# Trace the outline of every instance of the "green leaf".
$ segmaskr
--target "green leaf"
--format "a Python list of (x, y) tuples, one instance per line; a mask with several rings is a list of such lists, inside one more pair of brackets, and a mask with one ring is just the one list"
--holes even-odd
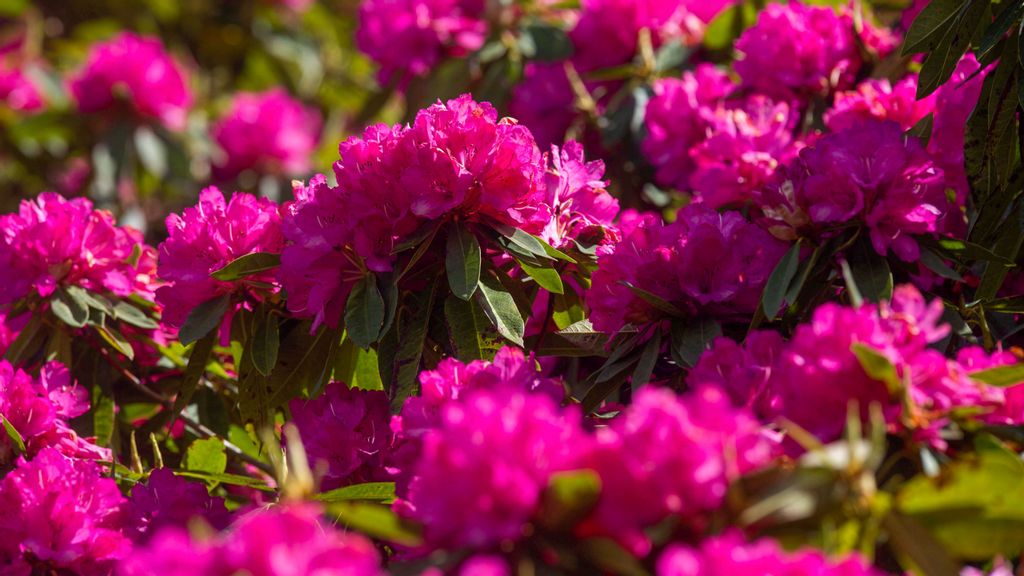
[(933, 130), (934, 120), (934, 113), (929, 113), (907, 131), (907, 135), (917, 138), (923, 146), (927, 147)]
[(661, 330), (655, 330), (653, 336), (648, 341), (644, 347), (632, 374), (631, 382), (634, 390), (648, 383), (655, 367), (658, 359), (661, 348), (662, 337)]
[(535, 280), (537, 284), (546, 290), (554, 294), (560, 294), (564, 293), (564, 286), (558, 271), (549, 266), (535, 266), (522, 259), (517, 259), (521, 268), (529, 277)]
[(1011, 364), (1013, 365), (1000, 366), (984, 370), (971, 373), (969, 375), (971, 379), (993, 386), (1000, 387), (1006, 387), (1015, 385), (1024, 382), (1024, 363)]
[(469, 300), (475, 292), (479, 281), (482, 264), (481, 248), (475, 235), (466, 227), (453, 222), (448, 229), (445, 264), (449, 285), (453, 294), (464, 300)]
[(693, 52), (693, 48), (689, 47), (677, 39), (666, 43), (659, 48), (655, 55), (654, 72), (663, 73), (683, 66)]
[(139, 159), (148, 172), (161, 179), (167, 175), (168, 169), (168, 154), (166, 145), (151, 129), (145, 126), (141, 126), (134, 132), (134, 143)]
[(3, 357), (14, 366), (21, 366), (35, 355), (47, 340), (47, 331), (43, 330), (44, 325), (41, 316), (33, 314), (28, 322), (8, 348)]
[(130, 360), (134, 360), (134, 349), (121, 332), (112, 327), (104, 326), (95, 327), (97, 332), (106, 343), (113, 349)]
[(483, 358), (483, 346), (481, 340), (481, 336), (485, 329), (487, 320), (475, 301), (465, 301), (450, 294), (445, 300), (445, 316), (450, 338), (454, 346), (456, 356), (460, 361), (467, 362)]
[(226, 484), (251, 488), (266, 492), (273, 492), (276, 490), (270, 487), (262, 480), (258, 478), (248, 476), (224, 473), (212, 473), (203, 471), (191, 470), (174, 470), (174, 475), (183, 477), (203, 480), (210, 484)]
[(659, 296), (641, 288), (637, 287), (626, 281), (620, 281), (621, 284), (625, 286), (638, 297), (657, 310), (671, 317), (680, 318), (687, 316), (684, 312), (671, 303), (665, 300)]
[(512, 296), (492, 273), (488, 272), (481, 276), (478, 290), (476, 294), (476, 300), (480, 305), (485, 314), (501, 336), (522, 347), (525, 328), (525, 322)]
[(113, 308), (113, 314), (116, 319), (133, 326), (146, 330), (152, 330), (158, 328), (159, 324), (134, 305), (123, 301), (117, 303)]
[(923, 52), (930, 52), (936, 49), (946, 31), (953, 26), (960, 8), (964, 4), (959, 0), (932, 0), (916, 17), (906, 35), (902, 52), (903, 56)]
[(382, 378), (387, 374), (389, 388), (393, 391), (391, 406), (393, 410), (398, 411), (404, 403), (405, 399), (415, 394), (418, 389), (418, 376), (420, 372), (422, 355), (435, 303), (435, 296), (440, 279), (434, 278), (425, 289), (414, 292), (403, 306), (400, 319), (393, 331), (397, 341), (397, 351), (390, 357), (384, 352), (383, 344), (380, 356)]
[(256, 370), (265, 376), (269, 376), (277, 362), (280, 345), (279, 320), (275, 314), (265, 314), (259, 321), (254, 334), (250, 341), (250, 350), (252, 363)]
[(385, 304), (382, 296), (378, 288), (376, 276), (372, 273), (367, 273), (361, 280), (354, 285), (347, 301), (345, 316), (345, 325), (349, 338), (357, 345), (363, 348), (367, 348), (378, 339), (384, 321), (385, 311)]
[(706, 48), (713, 51), (723, 50), (731, 48), (737, 38), (741, 35), (743, 31), (751, 26), (757, 21), (758, 9), (755, 2), (743, 1), (734, 4), (721, 12), (709, 23), (705, 31), (703, 43)]
[(942, 258), (931, 249), (923, 248), (920, 251), (921, 262), (933, 272), (941, 277), (960, 282), (963, 282), (963, 277), (944, 262)]
[(189, 405), (208, 364), (217, 338), (216, 334), (211, 332), (196, 342), (191, 351), (186, 369), (183, 375), (181, 385), (172, 408), (172, 418), (174, 419)]
[(194, 441), (186, 451), (184, 459), (184, 466), (187, 470), (215, 474), (225, 473), (227, 458), (223, 443), (218, 438), (208, 438)]
[(341, 527), (357, 531), (371, 537), (404, 546), (415, 547), (422, 544), (422, 537), (419, 532), (418, 528), (400, 518), (387, 506), (362, 502), (342, 501), (327, 504), (327, 511), (337, 518)]
[(894, 548), (905, 555), (913, 562), (914, 566), (904, 566), (908, 573), (912, 572), (912, 568), (917, 568), (920, 573), (930, 576), (959, 576), (960, 572), (959, 568), (939, 542), (921, 524), (910, 518), (897, 513), (891, 512), (883, 519), (883, 525), (890, 537)]
[(255, 274), (271, 270), (280, 266), (280, 255), (271, 253), (255, 252), (237, 258), (223, 267), (211, 273), (211, 277), (217, 280), (228, 282), (239, 280)]
[(553, 531), (569, 531), (585, 518), (598, 502), (601, 489), (601, 481), (597, 473), (591, 470), (576, 470), (572, 471), (558, 472), (551, 475), (543, 496), (539, 517), (541, 524)]
[(876, 252), (871, 244), (866, 238), (862, 238), (850, 251), (849, 260), (849, 275), (847, 279), (849, 291), (853, 294), (858, 294), (866, 301), (874, 303), (890, 299), (893, 291), (893, 277), (887, 260)]
[(64, 288), (57, 291), (56, 298), (51, 299), (50, 303), (53, 314), (62, 322), (68, 326), (74, 328), (81, 328), (85, 326), (89, 316), (88, 306), (79, 299), (72, 297)]
[(197, 341), (215, 330), (221, 323), (230, 302), (230, 295), (225, 294), (206, 301), (192, 310), (179, 331), (179, 341), (186, 346)]
[(16, 450), (18, 454), (26, 454), (26, 446), (23, 437), (8, 419), (2, 414), (0, 414), (0, 419), (7, 436)]
[(1024, 507), (1019, 506), (1024, 500), (1024, 465), (1019, 456), (989, 434), (982, 434), (975, 438), (975, 451), (948, 465), (938, 477), (917, 476), (905, 483), (897, 496), (897, 510), (927, 528), (952, 556), (965, 561), (985, 561), (999, 555), (1014, 557), (1024, 551)]
[(577, 544), (580, 554), (600, 569), (603, 573), (614, 574), (622, 576), (650, 576), (635, 556), (624, 549), (612, 539), (601, 537), (584, 539)]
[(1003, 4), (1003, 8), (993, 22), (988, 26), (982, 39), (977, 48), (977, 58), (982, 59), (995, 48), (998, 43), (1009, 30), (1016, 25), (1018, 21), (1024, 13), (1024, 3), (1017, 0), (1013, 0)]
[(535, 257), (545, 259), (549, 259), (554, 258), (549, 255), (544, 243), (538, 238), (522, 230), (506, 225), (495, 225), (495, 229), (507, 242), (503, 243), (503, 247), (516, 253), (528, 257)]
[(388, 504), (395, 499), (395, 482), (371, 482), (351, 485), (315, 495), (314, 499), (327, 503), (364, 500), (365, 501), (380, 501)]
[(785, 301), (785, 297), (789, 287), (797, 273), (800, 261), (801, 242), (797, 241), (780, 260), (767, 280), (762, 297), (762, 308), (766, 316), (771, 320), (775, 317)]
[(105, 447), (110, 446), (114, 434), (116, 409), (115, 400), (109, 389), (104, 389), (105, 385), (93, 385), (91, 399), (91, 407), (93, 426), (93, 434), (96, 439), (96, 444)]
[(918, 100), (928, 96), (949, 79), (961, 58), (969, 47), (971, 39), (979, 29), (989, 8), (990, 0), (966, 0), (958, 11), (951, 26), (946, 28), (934, 50), (929, 54), (921, 68), (917, 93)]
[(576, 323), (585, 319), (586, 315), (583, 304), (579, 296), (571, 286), (567, 286), (563, 294), (553, 294), (552, 318), (556, 326), (559, 330), (563, 330)]
[(672, 340), (671, 345), (673, 359), (682, 366), (694, 367), (702, 354), (708, 349), (715, 338), (722, 335), (721, 325), (711, 319), (705, 318), (690, 320), (677, 320), (672, 322), (671, 333)]
[(573, 44), (564, 29), (543, 23), (537, 22), (523, 25), (519, 44), (522, 54), (527, 58), (544, 62), (552, 62), (565, 60), (571, 57), (574, 50)]
[(862, 368), (869, 377), (885, 383), (890, 393), (894, 395), (901, 393), (904, 387), (894, 364), (883, 354), (874, 348), (862, 343), (854, 343), (851, 348)]

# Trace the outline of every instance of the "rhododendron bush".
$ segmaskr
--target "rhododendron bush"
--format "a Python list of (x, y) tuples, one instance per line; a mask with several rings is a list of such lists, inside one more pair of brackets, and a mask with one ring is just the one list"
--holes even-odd
[(213, 3), (101, 0), (73, 7), (47, 1), (0, 6), (0, 407), (0, 575), (433, 575), (1011, 575), (1024, 566), (1024, 254), (1024, 126), (1024, 2), (1017, 0), (710, 1), (272, 0)]

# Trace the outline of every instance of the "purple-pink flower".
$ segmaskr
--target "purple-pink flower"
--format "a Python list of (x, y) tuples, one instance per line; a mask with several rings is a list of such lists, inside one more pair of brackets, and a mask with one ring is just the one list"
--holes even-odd
[(340, 532), (321, 519), (321, 510), (317, 505), (292, 503), (253, 511), (233, 524), (230, 529), (210, 539), (192, 539), (181, 528), (169, 528), (158, 532), (148, 545), (136, 548), (119, 569), (120, 576), (230, 576), (243, 573), (252, 576), (334, 575), (359, 576), (382, 576), (379, 554), (371, 542), (359, 535)]
[(334, 382), (327, 386), (322, 395), (310, 400), (294, 399), (289, 404), (293, 424), (297, 427), (309, 461), (315, 470), (323, 470), (323, 489), (331, 489), (354, 483), (385, 480), (383, 467), (393, 442), (393, 435), (390, 428), (389, 399), (383, 391), (370, 391), (351, 388), (343, 382)]
[(798, 159), (782, 171), (758, 194), (765, 225), (779, 238), (794, 238), (800, 235), (827, 237), (843, 227), (857, 224), (866, 225), (873, 247), (882, 256), (891, 251), (906, 262), (916, 260), (920, 252), (914, 235), (935, 234), (942, 229), (945, 221), (962, 217), (947, 198), (943, 171), (936, 165), (917, 139), (906, 135), (896, 122), (866, 121), (848, 129), (824, 136), (813, 145), (801, 151)]
[(582, 528), (585, 532), (612, 536), (633, 552), (642, 556), (649, 552), (650, 543), (643, 531), (671, 514), (677, 515), (700, 531), (702, 514), (714, 510), (722, 504), (730, 481), (769, 462), (776, 454), (776, 446), (762, 435), (760, 424), (746, 410), (734, 408), (725, 392), (713, 386), (703, 386), (682, 397), (669, 390), (647, 386), (636, 394), (632, 404), (607, 427), (597, 430), (597, 444), (588, 463), (600, 475), (602, 490), (594, 515)]
[(9, 67), (0, 62), (0, 101), (13, 110), (21, 112), (35, 112), (41, 110), (45, 105), (43, 94), (23, 68)]
[(158, 39), (140, 36), (129, 32), (124, 32), (109, 40), (92, 46), (86, 64), (70, 79), (70, 89), (80, 111), (90, 113), (111, 109), (121, 101), (143, 118), (158, 120), (169, 128), (179, 130), (184, 128), (192, 99), (185, 70), (172, 59)]
[(888, 120), (896, 122), (904, 130), (908, 130), (933, 111), (936, 98), (934, 94), (918, 101), (916, 95), (918, 80), (917, 75), (909, 75), (894, 84), (885, 79), (870, 79), (858, 85), (854, 90), (836, 92), (833, 107), (825, 113), (825, 122), (829, 129), (836, 132), (848, 129), (872, 120)]
[(691, 205), (680, 211), (674, 223), (666, 225), (652, 219), (647, 220), (630, 233), (624, 235), (614, 252), (600, 256), (587, 299), (594, 327), (612, 334), (628, 324), (639, 326), (662, 319), (666, 314), (630, 289), (630, 285), (650, 293), (676, 306), (682, 313), (692, 316), (711, 316), (725, 319), (738, 314), (749, 314), (757, 308), (764, 284), (786, 249), (785, 245), (735, 212), (718, 213), (700, 205)]
[(575, 240), (593, 244), (594, 237), (606, 241), (605, 245), (609, 250), (618, 236), (614, 221), (619, 211), (619, 201), (606, 190), (607, 183), (604, 179), (604, 163), (600, 161), (587, 162), (584, 157), (583, 146), (574, 141), (569, 141), (560, 149), (553, 145), (548, 157), (549, 166), (545, 175), (545, 202), (550, 208), (551, 218), (539, 235), (550, 244), (556, 247), (563, 247)]
[(169, 236), (159, 247), (158, 275), (166, 284), (156, 291), (156, 299), (163, 307), (163, 321), (170, 326), (180, 327), (195, 307), (214, 298), (230, 294), (249, 304), (260, 301), (264, 286), (275, 284), (274, 271), (263, 271), (236, 281), (223, 281), (212, 278), (211, 274), (240, 257), (257, 252), (277, 254), (282, 251), (284, 242), (279, 208), (273, 201), (237, 191), (228, 201), (216, 186), (202, 190), (197, 206), (184, 209), (182, 215), (172, 214), (165, 220)]
[(150, 297), (155, 276), (153, 249), (143, 244), (141, 235), (135, 230), (117, 226), (110, 212), (94, 210), (90, 201), (81, 197), (69, 200), (53, 193), (42, 193), (36, 199), (22, 201), (18, 212), (0, 216), (0, 269), (5, 271), (4, 282), (0, 283), (0, 306), (16, 302), (28, 296), (49, 297), (60, 287), (74, 285), (91, 291), (126, 296), (134, 293)]
[(747, 543), (739, 532), (730, 532), (706, 540), (697, 547), (675, 544), (669, 546), (658, 559), (656, 572), (657, 576), (731, 576), (739, 574), (766, 574), (794, 576), (882, 576), (879, 572), (857, 554), (831, 559), (820, 551), (807, 549), (791, 552), (784, 551), (774, 540), (764, 539)]
[(118, 560), (124, 558), (130, 549), (130, 541), (121, 533), (124, 499), (113, 480), (104, 476), (99, 465), (91, 461), (70, 458), (50, 447), (41, 451), (31, 460), (19, 459), (17, 467), (0, 481), (0, 563), (6, 565), (5, 574), (47, 573), (67, 571), (84, 576), (104, 576), (110, 573)]
[(402, 89), (416, 77), (426, 76), (446, 57), (465, 56), (481, 47), (486, 37), (485, 4), (484, 0), (364, 0), (359, 7), (359, 25), (356, 35), (356, 46), (378, 63), (381, 85), (395, 84)]
[(230, 523), (231, 517), (222, 498), (210, 496), (205, 484), (180, 477), (167, 468), (158, 468), (151, 472), (147, 481), (133, 486), (126, 510), (127, 533), (138, 545), (147, 542), (159, 531), (168, 527), (188, 528), (191, 521), (204, 520), (208, 526), (215, 529), (223, 529)]
[(729, 338), (721, 337), (715, 339), (711, 348), (704, 352), (697, 363), (687, 376), (687, 384), (692, 387), (710, 384), (717, 386), (725, 391), (735, 406), (751, 408), (758, 416), (762, 415), (765, 390), (773, 368), (784, 347), (783, 337), (778, 332), (763, 330), (750, 331), (742, 345)]
[(744, 85), (757, 91), (782, 100), (793, 98), (803, 99), (850, 87), (863, 62), (858, 48), (853, 19), (848, 12), (838, 15), (829, 7), (807, 6), (795, 1), (783, 4), (770, 3), (760, 13), (756, 24), (744, 32), (736, 42), (737, 59), (734, 66)]
[(297, 175), (310, 171), (310, 162), (318, 144), (322, 121), (318, 111), (293, 98), (283, 89), (277, 88), (261, 93), (239, 93), (234, 96), (229, 110), (214, 126), (212, 132), (213, 139), (221, 149), (223, 156), (214, 167), (220, 177), (231, 178), (246, 170), (253, 170), (259, 173)]

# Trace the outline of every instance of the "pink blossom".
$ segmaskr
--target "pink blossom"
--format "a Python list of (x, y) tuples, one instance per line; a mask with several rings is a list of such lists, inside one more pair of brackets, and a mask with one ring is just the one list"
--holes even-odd
[(686, 190), (689, 186), (690, 176), (696, 167), (690, 156), (690, 149), (704, 140), (710, 127), (708, 120), (702, 112), (705, 108), (717, 106), (736, 87), (725, 73), (712, 65), (702, 64), (692, 71), (687, 71), (681, 79), (668, 78), (660, 80), (654, 85), (654, 94), (647, 105), (645, 115), (647, 135), (643, 142), (643, 151), (648, 161), (657, 169), (656, 178), (660, 184)]
[(753, 408), (757, 413), (761, 409), (764, 398), (765, 388), (784, 346), (782, 336), (773, 331), (755, 330), (748, 334), (742, 345), (726, 337), (716, 338), (711, 348), (702, 354), (698, 362), (687, 376), (687, 382), (692, 388), (704, 384), (713, 384), (725, 391), (735, 406)]
[(787, 4), (770, 4), (761, 11), (756, 24), (744, 32), (736, 42), (737, 60), (734, 66), (744, 85), (763, 93), (784, 100), (793, 97), (802, 98), (826, 94), (836, 89), (842, 90), (850, 86), (862, 64), (857, 45), (852, 17), (846, 12), (838, 16), (831, 8), (808, 6), (794, 1)]
[(737, 574), (784, 574), (788, 576), (882, 576), (856, 553), (831, 560), (820, 551), (807, 549), (786, 553), (774, 540), (764, 539), (754, 542), (746, 542), (738, 532), (730, 532), (704, 541), (698, 548), (677, 544), (670, 545), (658, 559), (656, 576), (731, 576)]
[(41, 451), (30, 461), (19, 459), (16, 468), (0, 481), (0, 561), (8, 565), (9, 574), (28, 574), (34, 570), (45, 572), (67, 570), (85, 576), (102, 576), (110, 573), (116, 561), (124, 557), (130, 549), (130, 543), (120, 532), (124, 500), (113, 480), (103, 476), (100, 466), (90, 461), (69, 458), (54, 449), (48, 448)]
[(859, 223), (867, 226), (872, 245), (879, 254), (885, 255), (890, 249), (903, 260), (914, 261), (920, 252), (913, 236), (938, 232), (944, 220), (958, 218), (958, 213), (946, 198), (943, 171), (933, 163), (916, 138), (907, 137), (896, 122), (868, 121), (846, 130), (825, 136), (800, 152), (799, 159), (776, 175), (771, 183), (758, 193), (767, 228), (777, 237), (792, 238), (799, 234), (828, 236), (830, 228)]
[(109, 109), (122, 99), (144, 118), (157, 119), (169, 128), (177, 130), (183, 129), (192, 100), (185, 71), (167, 54), (160, 40), (124, 32), (110, 40), (93, 45), (83, 68), (70, 80), (70, 89), (80, 111), (90, 113)]
[(600, 255), (587, 300), (592, 312), (591, 320), (597, 329), (611, 333), (616, 332), (626, 324), (643, 325), (663, 318), (665, 314), (632, 291), (626, 283), (651, 293), (674, 305), (682, 312), (692, 316), (709, 315), (726, 319), (736, 314), (748, 314), (757, 308), (764, 284), (787, 247), (735, 212), (718, 213), (700, 205), (691, 205), (680, 211), (674, 224), (664, 225), (654, 221), (640, 226), (625, 237), (612, 254)]
[(470, 558), (463, 563), (459, 570), (459, 576), (512, 576), (512, 571), (507, 560), (497, 555), (477, 555)]
[(604, 179), (604, 163), (600, 161), (586, 162), (583, 147), (575, 141), (569, 141), (560, 149), (553, 145), (548, 157), (549, 165), (545, 178), (546, 203), (550, 208), (552, 217), (539, 236), (555, 247), (563, 247), (577, 240), (587, 243), (594, 237), (601, 238), (606, 249), (610, 249), (617, 237), (617, 230), (613, 223), (619, 211), (619, 203), (606, 189), (607, 183)]
[(678, 397), (672, 391), (648, 386), (637, 393), (632, 404), (606, 428), (597, 430), (597, 445), (589, 464), (600, 474), (602, 490), (593, 518), (585, 524), (588, 531), (613, 536), (634, 553), (643, 556), (649, 552), (649, 543), (642, 530), (660, 521), (670, 514), (675, 514), (695, 524), (700, 531), (699, 516), (722, 505), (729, 482), (734, 478), (769, 462), (775, 456), (775, 446), (761, 435), (760, 425), (746, 410), (734, 408), (725, 392), (713, 386), (703, 386), (686, 396)]
[[(948, 187), (952, 186), (957, 191), (957, 205), (961, 206), (965, 203), (969, 190), (964, 163), (965, 134), (968, 121), (979, 99), (985, 78), (991, 71), (991, 67), (979, 72), (981, 67), (973, 54), (968, 53), (959, 62), (950, 79), (934, 93), (935, 113), (932, 133), (928, 145), (928, 151), (945, 174)], [(954, 231), (962, 231), (963, 226), (953, 228)]]
[(157, 301), (164, 307), (162, 320), (170, 326), (181, 327), (194, 307), (217, 297), (230, 294), (250, 303), (260, 301), (260, 290), (251, 283), (273, 284), (275, 279), (274, 271), (261, 272), (237, 281), (222, 281), (214, 279), (209, 275), (238, 258), (256, 252), (281, 253), (284, 241), (279, 208), (270, 200), (243, 193), (235, 192), (227, 202), (220, 190), (210, 186), (202, 191), (197, 205), (184, 210), (181, 215), (171, 214), (165, 222), (170, 237), (159, 245), (159, 276), (167, 284), (156, 291)]
[(294, 399), (289, 404), (292, 421), (297, 427), (311, 466), (325, 472), (323, 488), (330, 489), (354, 483), (383, 480), (383, 464), (392, 444), (392, 433), (389, 426), (389, 399), (383, 391), (369, 391), (351, 388), (342, 382), (334, 382), (326, 387), (322, 395), (310, 400)]
[(825, 113), (825, 121), (830, 130), (835, 131), (845, 130), (872, 119), (894, 121), (904, 130), (908, 130), (934, 110), (935, 96), (931, 95), (921, 100), (916, 97), (918, 79), (916, 75), (908, 75), (894, 85), (884, 79), (870, 79), (858, 85), (854, 91), (836, 92), (833, 107)]
[(10, 345), (15, 342), (19, 334), (31, 318), (31, 314), (26, 313), (13, 317), (0, 309), (0, 356), (6, 353)]
[(191, 481), (176, 475), (168, 468), (158, 468), (151, 472), (145, 484), (139, 483), (132, 488), (131, 495), (127, 508), (127, 523), (131, 527), (129, 534), (136, 543), (144, 543), (150, 540), (158, 531), (170, 526), (186, 529), (191, 521), (201, 519), (214, 529), (223, 529), (232, 521), (223, 499), (210, 496), (205, 485), (201, 482)]
[[(5, 360), (0, 360), (0, 412), (21, 436), (30, 456), (47, 449), (55, 449), (68, 456), (82, 458), (110, 459), (110, 452), (78, 436), (68, 425), (69, 420), (85, 413), (89, 408), (88, 391), (72, 382), (68, 369), (56, 362), (49, 362), (43, 366), (37, 379), (11, 365)], [(0, 464), (9, 463), (12, 459), (14, 447), (5, 434), (0, 434)]]
[(21, 112), (35, 112), (44, 108), (45, 102), (42, 93), (23, 68), (8, 68), (0, 63), (0, 100), (13, 110)]
[(424, 525), (424, 537), (429, 548), (482, 547), (522, 537), (524, 527), (539, 506), (541, 496), (553, 472), (572, 469), (586, 440), (578, 424), (579, 414), (573, 409), (563, 411), (546, 395), (508, 389), (472, 389), (457, 401), (448, 403), (443, 407), (439, 426), (425, 434), (407, 499), (399, 509)]
[(577, 118), (578, 114), (574, 108), (575, 98), (565, 70), (565, 63), (530, 62), (525, 65), (522, 80), (514, 87), (509, 106), (510, 114), (529, 128), (540, 146), (559, 145), (565, 140), (566, 134)]
[(324, 576), (343, 574), (347, 576), (382, 576), (379, 555), (371, 542), (359, 535), (340, 532), (321, 520), (320, 507), (310, 504), (290, 504), (261, 509), (250, 513), (238, 521), (227, 531), (207, 540), (193, 540), (180, 528), (173, 527), (160, 531), (147, 546), (136, 548), (129, 559), (121, 565), (119, 573), (123, 576), (230, 576), (243, 573), (252, 576), (296, 576), (301, 575)]
[(356, 45), (378, 63), (381, 84), (396, 84), (402, 89), (415, 77), (427, 76), (444, 58), (465, 56), (481, 47), (486, 37), (485, 4), (484, 0), (363, 0), (359, 9), (359, 25), (356, 35)]
[(310, 162), (318, 144), (322, 121), (318, 111), (292, 98), (283, 89), (277, 88), (261, 93), (239, 93), (234, 96), (230, 110), (213, 126), (212, 137), (226, 155), (215, 167), (220, 177), (229, 178), (234, 177), (244, 170), (254, 170), (261, 173), (294, 175), (309, 172)]
[(48, 298), (60, 287), (74, 285), (96, 292), (125, 296), (135, 293), (151, 297), (151, 288), (155, 275), (151, 248), (142, 243), (141, 233), (129, 228), (117, 227), (110, 212), (94, 210), (91, 202), (83, 198), (68, 200), (54, 193), (42, 193), (34, 200), (23, 201), (18, 212), (0, 216), (0, 269), (5, 270), (4, 282), (0, 284), (0, 306), (12, 303), (31, 295)]

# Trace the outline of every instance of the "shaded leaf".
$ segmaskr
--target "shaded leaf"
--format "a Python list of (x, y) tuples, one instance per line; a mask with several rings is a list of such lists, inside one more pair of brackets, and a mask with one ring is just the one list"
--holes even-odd
[(767, 280), (763, 293), (761, 302), (763, 311), (768, 318), (774, 318), (784, 303), (789, 287), (797, 273), (800, 261), (800, 254), (801, 244), (798, 240), (786, 253), (780, 260)]
[(422, 544), (422, 538), (418, 529), (412, 524), (401, 519), (388, 506), (359, 502), (345, 501), (328, 503), (327, 508), (328, 513), (336, 517), (341, 527), (359, 532), (371, 537), (404, 546), (414, 547)]
[(179, 341), (186, 346), (200, 339), (214, 331), (221, 323), (229, 305), (230, 297), (227, 293), (202, 303), (194, 309), (190, 313), (179, 331)]
[(266, 376), (270, 375), (277, 362), (280, 344), (279, 322), (277, 316), (273, 314), (265, 314), (258, 322), (255, 332), (250, 340), (250, 352), (253, 365), (257, 371)]
[(376, 276), (372, 273), (366, 273), (353, 287), (347, 301), (345, 313), (345, 325), (348, 336), (357, 345), (363, 348), (367, 348), (378, 339), (385, 318), (385, 304), (382, 296), (378, 288)]
[(479, 280), (482, 265), (481, 248), (475, 235), (465, 227), (457, 223), (453, 223), (449, 226), (448, 231), (445, 263), (449, 286), (453, 294), (464, 300), (470, 299), (476, 291)]
[(672, 321), (671, 334), (671, 344), (672, 356), (676, 363), (688, 367), (694, 367), (702, 354), (708, 349), (715, 338), (722, 335), (721, 326), (712, 319), (681, 320)]
[(476, 301), (480, 304), (481, 308), (501, 336), (518, 345), (523, 347), (523, 337), (525, 330), (525, 322), (512, 296), (492, 273), (488, 272), (481, 276), (478, 290), (476, 294)]
[(271, 253), (255, 252), (237, 258), (223, 267), (211, 273), (211, 277), (217, 280), (228, 282), (239, 280), (249, 276), (277, 268), (280, 264), (280, 255)]

